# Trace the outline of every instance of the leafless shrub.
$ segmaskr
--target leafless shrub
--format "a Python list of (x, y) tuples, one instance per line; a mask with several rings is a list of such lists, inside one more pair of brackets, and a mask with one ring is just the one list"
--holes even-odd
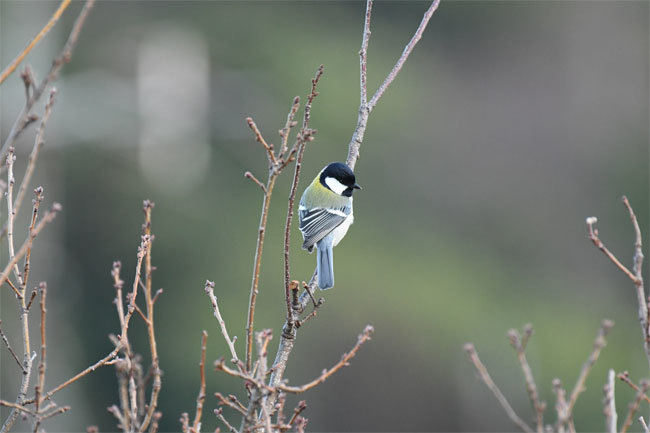
[[(526, 345), (533, 332), (531, 325), (526, 325), (522, 336), (515, 330), (508, 331), (508, 336), (512, 345), (516, 352), (525, 380), (528, 393), (535, 415), (535, 425), (534, 429), (517, 414), (492, 379), (487, 370), (480, 360), (473, 344), (468, 342), (464, 347), (480, 377), (497, 399), (512, 422), (524, 432), (538, 432), (551, 431), (560, 433), (576, 431), (573, 418), (573, 410), (579, 396), (584, 390), (584, 385), (591, 368), (597, 360), (601, 351), (606, 344), (605, 337), (613, 325), (612, 320), (603, 320), (599, 331), (595, 339), (592, 352), (582, 367), (575, 385), (567, 400), (566, 392), (558, 378), (553, 380), (553, 389), (556, 396), (556, 422), (551, 424), (544, 424), (545, 403), (540, 401), (533, 375), (525, 356)], [(622, 201), (629, 214), (635, 234), (633, 267), (630, 271), (604, 244), (599, 237), (599, 232), (594, 226), (597, 221), (596, 217), (586, 218), (589, 238), (597, 248), (603, 252), (609, 260), (633, 282), (637, 296), (638, 306), (638, 316), (642, 334), (642, 343), (650, 366), (650, 312), (647, 307), (649, 303), (645, 293), (642, 273), (643, 257), (642, 236), (636, 216), (627, 198), (623, 196)], [(616, 376), (636, 391), (636, 396), (628, 407), (628, 412), (619, 431), (623, 433), (627, 432), (631, 425), (642, 400), (650, 402), (646, 393), (650, 387), (649, 381), (642, 379), (637, 386), (630, 378), (626, 370)], [(617, 418), (615, 399), (614, 370), (610, 369), (607, 382), (604, 387), (603, 411), (607, 431), (613, 433), (617, 431)], [(639, 421), (645, 431), (648, 431), (644, 419), (640, 416)]]
[[(19, 415), (31, 421), (34, 432), (44, 431), (43, 421), (70, 410), (70, 406), (59, 406), (52, 400), (55, 394), (103, 366), (114, 365), (117, 378), (119, 403), (107, 408), (117, 420), (117, 427), (124, 432), (157, 432), (161, 413), (156, 410), (162, 383), (155, 329), (154, 306), (163, 289), (153, 292), (152, 245), (155, 239), (151, 229), (153, 203), (147, 200), (143, 202), (144, 221), (132, 283), (125, 289), (121, 263), (114, 262), (111, 270), (119, 332), (108, 336), (114, 348), (96, 362), (46, 392), (47, 352), (46, 336), (47, 322), (47, 284), (42, 282), (28, 294), (31, 252), (36, 237), (62, 208), (56, 202), (39, 220), (39, 209), (44, 197), (42, 187), (36, 188), (27, 239), (16, 250), (14, 222), (32, 178), (40, 152), (45, 142), (46, 126), (55, 105), (56, 89), (50, 87), (64, 65), (69, 62), (88, 14), (94, 5), (94, 0), (87, 0), (74, 24), (61, 54), (54, 60), (48, 74), (37, 84), (28, 65), (21, 74), (25, 89), (25, 105), (14, 123), (0, 151), (0, 174), (6, 173), (7, 183), (0, 183), (0, 189), (6, 193), (8, 213), (0, 236), (7, 239), (9, 259), (0, 276), (0, 285), (7, 285), (15, 295), (22, 328), (22, 355), (11, 346), (10, 339), (0, 328), (2, 341), (16, 362), (22, 379), (15, 401), (0, 400), (1, 405), (12, 409), (2, 428), (2, 432), (10, 431)], [(284, 127), (280, 131), (280, 144), (277, 148), (265, 139), (252, 118), (245, 119), (264, 150), (268, 161), (268, 176), (265, 184), (248, 171), (244, 175), (262, 189), (263, 199), (247, 314), (245, 349), (240, 359), (235, 346), (236, 339), (230, 337), (219, 309), (214, 283), (206, 281), (205, 288), (221, 332), (229, 347), (229, 363), (222, 358), (214, 363), (215, 369), (242, 380), (249, 400), (243, 404), (236, 396), (214, 393), (218, 407), (213, 412), (228, 430), (234, 432), (264, 431), (269, 432), (304, 431), (308, 420), (302, 416), (308, 405), (303, 400), (293, 409), (290, 416), (285, 414), (286, 395), (301, 393), (317, 386), (348, 364), (374, 332), (372, 326), (366, 326), (349, 352), (343, 354), (338, 362), (311, 381), (300, 386), (289, 386), (283, 376), (300, 327), (315, 316), (325, 300), (314, 298), (315, 274), (309, 282), (291, 279), (289, 247), (294, 204), (299, 182), (303, 156), (308, 143), (312, 142), (317, 131), (310, 127), (311, 106), (318, 94), (316, 89), (324, 70), (322, 65), (317, 71), (304, 105), (301, 125), (290, 147), (289, 142), (292, 131), (299, 124), (295, 119), (300, 107), (300, 98), (293, 99)], [(274, 362), (270, 365), (268, 348), (273, 336), (270, 329), (255, 331), (254, 322), (265, 233), (271, 197), (277, 177), (295, 161), (289, 198), (284, 240), (284, 276), (286, 316)], [(370, 113), (393, 81), (422, 35), (440, 0), (433, 1), (403, 53), (374, 95), (368, 101), (367, 86), (367, 56), (373, 0), (367, 0), (360, 59), (360, 104), (358, 121), (349, 145), (347, 163), (353, 169), (356, 163)], [(202, 332), (199, 371), (200, 382), (193, 422), (185, 412), (180, 417), (182, 432), (200, 433), (207, 395), (205, 366), (206, 362), (207, 332)], [(15, 179), (14, 175), (15, 145), (17, 138), (41, 119), (24, 175), (14, 198)], [(55, 24), (71, 2), (63, 0), (49, 21), (20, 54), (0, 74), (0, 84), (13, 73), (27, 55)], [(146, 366), (128, 335), (131, 319), (135, 316), (144, 321), (147, 331), (150, 365)], [(40, 352), (34, 351), (29, 329), (29, 314), (35, 298), (39, 295), (40, 325)], [(241, 427), (237, 430), (224, 415), (224, 406), (241, 417)], [(40, 118), (32, 110), (49, 87), (49, 97)], [(145, 307), (140, 307), (137, 296), (142, 291)], [(89, 426), (86, 431), (97, 432), (97, 426)], [(312, 310), (305, 312), (311, 301)]]

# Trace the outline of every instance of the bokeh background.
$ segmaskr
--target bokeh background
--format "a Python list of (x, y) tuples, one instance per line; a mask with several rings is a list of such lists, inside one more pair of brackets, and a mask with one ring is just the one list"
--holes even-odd
[[(532, 418), (520, 370), (505, 336), (507, 329), (533, 323), (537, 331), (527, 351), (543, 398), (549, 403), (548, 422), (554, 420), (551, 380), (558, 376), (569, 390), (590, 350), (601, 319), (611, 318), (617, 323), (576, 407), (576, 424), (581, 432), (604, 429), (601, 402), (607, 369), (629, 370), (634, 379), (649, 375), (639, 333), (633, 285), (587, 240), (585, 218), (596, 214), (603, 241), (630, 266), (634, 233), (620, 198), (625, 193), (635, 208), (648, 243), (649, 7), (647, 1), (443, 1), (404, 69), (371, 116), (356, 173), (363, 190), (355, 197), (356, 222), (336, 252), (336, 287), (324, 294), (327, 302), (316, 319), (302, 329), (287, 370), (291, 384), (299, 384), (319, 374), (351, 347), (366, 323), (376, 326), (374, 338), (346, 368), (321, 386), (290, 402), (307, 399), (310, 431), (513, 431), (513, 427), (467, 361), (462, 344), (472, 340), (496, 381), (525, 420)], [(306, 151), (301, 189), (329, 161), (344, 160), (359, 108), (358, 61), (364, 2), (100, 1), (92, 11), (73, 59), (56, 84), (60, 94), (46, 134), (47, 142), (34, 183), (44, 185), (48, 202), (62, 202), (64, 211), (36, 243), (33, 280), (49, 283), (49, 389), (100, 358), (112, 348), (106, 335), (118, 331), (109, 271), (113, 260), (122, 259), (124, 280), (132, 278), (142, 221), (141, 200), (154, 200), (154, 285), (165, 290), (158, 303), (156, 321), (163, 380), (160, 402), (162, 431), (177, 431), (181, 412), (193, 413), (197, 391), (201, 330), (207, 329), (209, 361), (227, 353), (202, 285), (207, 278), (215, 281), (222, 311), (241, 354), (261, 199), (260, 189), (242, 176), (247, 169), (264, 179), (267, 159), (243, 120), (252, 115), (267, 138), (276, 143), (293, 96), (305, 96), (317, 66), (326, 65), (310, 123), (319, 132)], [(377, 88), (415, 30), (428, 2), (376, 2), (368, 60), (369, 89)], [(255, 327), (271, 327), (278, 337), (283, 320), (282, 237), (290, 175), (283, 173), (272, 200)], [(49, 421), (49, 431), (83, 431), (91, 423), (111, 432), (117, 423), (105, 409), (117, 401), (115, 372), (106, 367), (57, 395), (56, 402), (73, 406), (71, 413)], [(1, 0), (0, 5), (0, 64), (7, 65), (54, 11), (57, 2)], [(81, 3), (76, 2), (27, 60), (41, 78), (63, 45)], [(1, 139), (5, 138), (24, 100), (18, 73), (0, 87)], [(205, 431), (216, 428), (214, 392), (244, 394), (240, 383), (209, 369)], [(308, 279), (315, 259), (300, 250), (300, 233), (292, 231), (292, 277)], [(6, 350), (2, 349), (2, 398), (14, 399), (20, 376)], [(3, 326), (19, 347), (15, 302), (8, 289), (1, 291)], [(35, 131), (31, 130), (19, 141), (18, 174), (22, 173)], [(634, 392), (618, 384), (617, 402), (621, 419)], [(130, 339), (147, 355), (144, 328), (137, 324)], [(24, 229), (28, 211), (22, 210), (18, 225)]]

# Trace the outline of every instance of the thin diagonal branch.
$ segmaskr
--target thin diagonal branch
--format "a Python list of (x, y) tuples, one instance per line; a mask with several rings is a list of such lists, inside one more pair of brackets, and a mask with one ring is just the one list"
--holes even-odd
[(622, 427), (619, 433), (626, 433), (633, 421), (634, 415), (638, 410), (642, 399), (646, 392), (650, 387), (650, 383), (646, 380), (642, 380), (640, 384), (639, 389), (633, 401), (629, 406), (627, 414)]
[(571, 393), (567, 404), (568, 416), (570, 416), (579, 396), (584, 390), (584, 384), (592, 366), (594, 365), (598, 358), (602, 349), (606, 345), (606, 341), (605, 337), (614, 325), (613, 321), (605, 319), (601, 322), (601, 326), (594, 341), (592, 352), (585, 363), (583, 365), (579, 374), (578, 379)]
[(224, 321), (221, 315), (218, 305), (216, 296), (214, 294), (214, 282), (206, 281), (204, 289), (210, 298), (215, 317), (219, 323), (221, 331), (226, 341), (231, 353), (231, 358), (234, 362), (239, 361), (234, 345), (235, 340), (230, 338)]
[(25, 372), (25, 369), (22, 364), (17, 355), (11, 346), (8, 340), (1, 327), (2, 322), (0, 319), (0, 336), (14, 359), (23, 372)]
[(71, 2), (71, 0), (63, 0), (60, 5), (40, 32), (32, 39), (24, 50), (4, 69), (0, 75), (0, 85), (12, 73), (28, 54), (38, 43), (51, 29), (54, 26)]
[(293, 393), (301, 393), (313, 388), (322, 383), (328, 378), (342, 368), (349, 365), (349, 361), (353, 358), (364, 343), (371, 339), (371, 336), (375, 329), (369, 324), (359, 336), (357, 342), (350, 352), (344, 353), (339, 362), (329, 369), (323, 371), (321, 375), (317, 378), (308, 383), (298, 387), (283, 385), (279, 385), (278, 388), (286, 392)]
[(39, 126), (32, 151), (28, 159), (28, 164), (22, 181), (19, 188), (14, 205), (14, 210), (15, 214), (18, 214), (25, 194), (29, 186), (40, 150), (45, 143), (44, 134), (46, 125), (50, 117), (55, 100), (55, 98), (57, 91), (54, 87), (50, 92), (49, 98), (45, 106), (44, 113)]
[(473, 344), (467, 343), (464, 347), (476, 369), (480, 377), (499, 402), (512, 422), (516, 425), (523, 431), (527, 433), (534, 433), (530, 426), (518, 416), (503, 394), (491, 378), (487, 370), (479, 358), (477, 353)]
[[(87, 0), (77, 18), (61, 53), (53, 62), (49, 72), (37, 87), (35, 87), (31, 96), (27, 101), (25, 106), (14, 123), (0, 151), (0, 156), (5, 155), (9, 148), (13, 145), (20, 134), (34, 121), (34, 117), (30, 113), (35, 103), (39, 100), (49, 83), (56, 79), (62, 67), (71, 60), (72, 54), (78, 42), (79, 36), (87, 18), (88, 14), (94, 5), (95, 0)], [(5, 161), (0, 161), (3, 165)]]

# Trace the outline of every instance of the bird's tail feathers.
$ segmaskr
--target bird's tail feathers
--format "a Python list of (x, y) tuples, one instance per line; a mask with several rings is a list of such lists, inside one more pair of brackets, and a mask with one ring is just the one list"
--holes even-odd
[(333, 240), (328, 236), (317, 243), (317, 261), (318, 285), (321, 290), (325, 290), (334, 287), (333, 254)]

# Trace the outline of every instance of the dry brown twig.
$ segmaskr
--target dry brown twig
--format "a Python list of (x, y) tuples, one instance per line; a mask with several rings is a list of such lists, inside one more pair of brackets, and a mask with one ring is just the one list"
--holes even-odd
[[(291, 128), (296, 126), (295, 116), (299, 107), (299, 97), (294, 99), (287, 117), (285, 127), (280, 130), (281, 143), (278, 149), (266, 139), (251, 117), (246, 120), (257, 141), (261, 144), (267, 156), (269, 172), (267, 182), (263, 183), (249, 171), (245, 175), (264, 192), (252, 277), (246, 331), (246, 353), (244, 363), (239, 360), (220, 313), (214, 291), (214, 284), (207, 281), (205, 289), (210, 297), (214, 312), (230, 350), (236, 369), (230, 368), (221, 359), (215, 363), (216, 369), (244, 380), (247, 385), (249, 400), (248, 406), (235, 403), (216, 393), (221, 406), (227, 406), (243, 415), (242, 431), (263, 429), (269, 431), (275, 428), (284, 431), (293, 424), (298, 431), (302, 431), (307, 421), (295, 413), (288, 425), (282, 423), (282, 411), (284, 404), (275, 405), (275, 401), (282, 392), (302, 392), (319, 384), (348, 363), (362, 344), (370, 338), (371, 326), (365, 329), (354, 349), (343, 356), (340, 362), (313, 381), (301, 387), (290, 387), (283, 382), (283, 375), (296, 338), (297, 328), (315, 316), (324, 300), (316, 300), (312, 294), (316, 286), (315, 273), (302, 294), (298, 296), (300, 284), (291, 280), (289, 248), (294, 205), (305, 147), (316, 132), (309, 124), (312, 102), (318, 94), (316, 87), (323, 71), (322, 65), (312, 81), (312, 87), (305, 104), (302, 126), (292, 147), (287, 146)], [(294, 161), (296, 162), (289, 198), (284, 241), (284, 255), (286, 319), (276, 356), (271, 369), (267, 368), (267, 349), (271, 334), (258, 333), (258, 359), (253, 363), (253, 350), (254, 320), (266, 226), (272, 192), (277, 177), (284, 168)], [(370, 34), (370, 19), (373, 0), (367, 0), (361, 56), (360, 88), (362, 105), (358, 124), (349, 147), (348, 165), (354, 167), (366, 127), (368, 116), (380, 98), (397, 75), (414, 47), (421, 37), (433, 13), (438, 6), (440, 0), (434, 0), (411, 40), (393, 68), (372, 98), (368, 102), (366, 81), (367, 69), (366, 57)], [(223, 417), (222, 407), (214, 412), (232, 432), (236, 430)], [(311, 298), (314, 309), (301, 320), (300, 316)], [(270, 423), (273, 411), (277, 412), (277, 423)], [(268, 385), (264, 382), (269, 374)]]
[(511, 421), (523, 431), (527, 433), (534, 433), (533, 429), (524, 421), (518, 416), (499, 388), (492, 379), (484, 365), (481, 361), (475, 348), (472, 343), (466, 343), (464, 347), (476, 369), (479, 374), (479, 376), (490, 390), (506, 412)]
[(519, 363), (525, 378), (528, 395), (536, 416), (536, 432), (542, 433), (544, 428), (543, 421), (543, 415), (546, 408), (546, 403), (540, 401), (539, 396), (533, 374), (525, 354), (527, 343), (533, 333), (533, 328), (531, 324), (525, 324), (523, 335), (520, 335), (518, 331), (513, 329), (508, 332), (508, 336), (512, 345), (516, 352)]
[[(634, 390), (639, 393), (640, 389), (629, 377), (629, 373), (626, 371), (622, 372), (624, 373), (618, 373), (617, 378), (628, 385)], [(643, 394), (642, 397), (646, 402), (650, 403), (650, 399), (647, 395)]]
[(627, 198), (624, 195), (621, 200), (628, 211), (633, 227), (635, 234), (635, 243), (633, 263), (633, 267), (631, 271), (617, 259), (615, 255), (608, 249), (600, 239), (598, 230), (594, 228), (594, 224), (598, 221), (596, 217), (590, 217), (586, 219), (589, 237), (597, 248), (601, 250), (615, 266), (625, 274), (633, 283), (636, 290), (638, 306), (638, 318), (641, 328), (643, 339), (643, 343), (649, 368), (650, 370), (650, 319), (647, 300), (645, 293), (642, 269), (644, 256), (643, 254), (642, 237), (639, 225), (635, 214)]
[(200, 375), (200, 387), (196, 402), (196, 410), (194, 420), (190, 428), (188, 415), (184, 412), (181, 416), (182, 429), (184, 433), (200, 433), (201, 427), (201, 419), (206, 396), (205, 391), (206, 387), (205, 374), (205, 364), (207, 341), (208, 333), (204, 330), (202, 331), (201, 348), (201, 357), (199, 365)]
[(373, 0), (367, 0), (363, 34), (362, 39), (362, 45), (359, 53), (360, 57), (360, 104), (357, 124), (350, 142), (346, 163), (353, 171), (359, 156), (359, 150), (364, 138), (366, 128), (369, 116), (372, 111), (389, 86), (396, 78), (415, 46), (421, 38), (433, 14), (439, 6), (440, 0), (434, 0), (426, 11), (420, 24), (398, 60), (375, 93), (368, 102), (367, 97), (367, 54), (370, 35), (370, 22)]
[(246, 352), (245, 361), (246, 369), (250, 371), (252, 364), (252, 353), (255, 309), (259, 283), (259, 277), (268, 215), (272, 193), (277, 178), (282, 171), (293, 159), (294, 149), (289, 155), (285, 155), (287, 148), (287, 142), (291, 130), (296, 124), (294, 119), (301, 100), (296, 96), (293, 100), (284, 128), (280, 130), (281, 146), (276, 156), (273, 145), (266, 142), (252, 118), (248, 117), (246, 121), (256, 137), (256, 141), (261, 143), (266, 150), (268, 161), (268, 177), (266, 186), (250, 172), (245, 172), (245, 177), (250, 179), (260, 187), (264, 194), (260, 219), (251, 286), (246, 332)]
[(629, 406), (627, 414), (622, 427), (619, 433), (626, 433), (631, 425), (635, 414), (638, 410), (645, 394), (650, 387), (650, 383), (646, 380), (642, 380), (638, 388), (637, 393), (633, 401)]
[[(48, 73), (37, 87), (31, 83), (33, 89), (31, 95), (27, 100), (23, 109), (14, 123), (0, 151), (0, 156), (4, 156), (12, 145), (13, 146), (19, 135), (36, 119), (30, 112), (34, 105), (40, 98), (50, 82), (55, 80), (64, 64), (70, 62), (74, 50), (87, 17), (96, 0), (87, 0), (79, 14), (75, 22), (62, 51), (58, 57), (54, 60)], [(0, 161), (2, 165), (5, 161)]]
[[(564, 432), (566, 428), (570, 432), (574, 432), (575, 428), (573, 424), (573, 409), (579, 396), (584, 390), (584, 384), (591, 368), (598, 358), (602, 349), (606, 343), (605, 337), (613, 326), (613, 322), (609, 320), (602, 320), (601, 326), (595, 339), (592, 352), (582, 367), (575, 385), (568, 399), (559, 379), (553, 379), (553, 389), (556, 396), (556, 403), (557, 421), (554, 427), (555, 432)], [(544, 431), (543, 414), (545, 407), (545, 403), (539, 401), (537, 390), (530, 368), (523, 352), (533, 331), (531, 325), (525, 325), (523, 338), (516, 330), (511, 330), (508, 334), (511, 344), (516, 350), (525, 379), (528, 393), (535, 412), (536, 431)], [(525, 432), (529, 433), (534, 431), (514, 410), (506, 398), (491, 378), (486, 368), (480, 360), (472, 343), (466, 343), (465, 350), (468, 354), (480, 377), (499, 402), (512, 422)]]
[(46, 24), (36, 36), (31, 40), (27, 46), (0, 74), (0, 85), (12, 73), (28, 54), (38, 43), (51, 29), (57, 22), (65, 10), (70, 5), (71, 0), (63, 0), (60, 5)]

